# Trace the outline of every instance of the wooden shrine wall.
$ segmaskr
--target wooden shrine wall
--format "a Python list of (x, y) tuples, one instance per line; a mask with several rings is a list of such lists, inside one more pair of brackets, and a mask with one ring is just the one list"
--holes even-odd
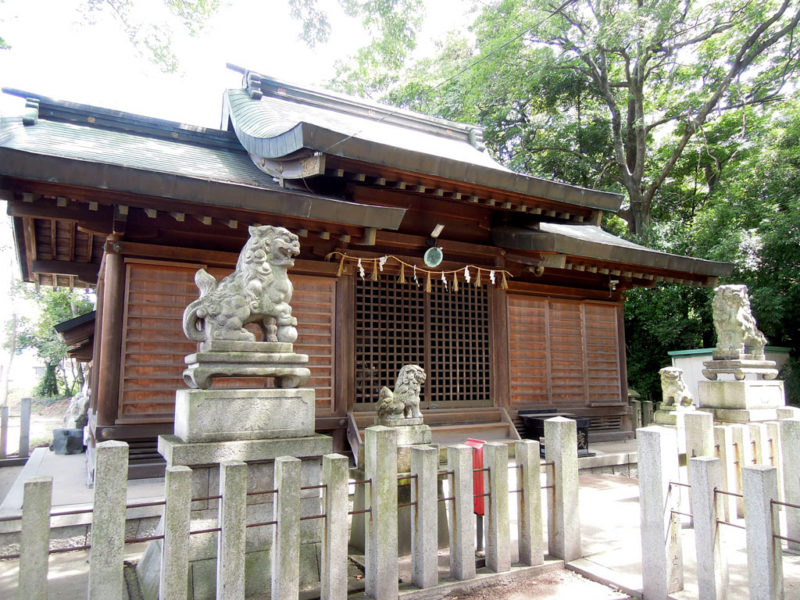
[[(173, 419), (175, 390), (185, 387), (182, 377), (185, 356), (196, 351), (196, 344), (186, 339), (182, 330), (182, 316), (185, 306), (198, 297), (198, 291), (194, 283), (194, 274), (202, 265), (170, 262), (127, 259), (125, 263), (125, 289), (121, 371), (117, 423), (138, 423), (169, 422)], [(295, 352), (309, 355), (309, 365), (312, 375), (308, 385), (316, 389), (316, 410), (318, 415), (332, 414), (333, 408), (335, 349), (334, 311), (336, 304), (336, 278), (293, 274), (294, 293), (292, 301), (293, 313), (297, 318), (299, 337), (294, 346)], [(263, 385), (264, 381), (256, 382), (250, 378), (217, 382), (214, 387), (222, 387)], [(230, 269), (208, 269), (218, 280), (230, 273)]]
[(510, 402), (513, 408), (542, 408), (595, 407), (621, 405), (625, 400), (623, 396), (624, 384), (623, 350), (619, 334), (622, 323), (622, 308), (620, 304), (550, 298), (517, 294), (508, 294)]

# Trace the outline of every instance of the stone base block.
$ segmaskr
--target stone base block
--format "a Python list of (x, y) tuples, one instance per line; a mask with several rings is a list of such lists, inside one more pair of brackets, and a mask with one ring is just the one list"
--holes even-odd
[(679, 411), (675, 410), (658, 410), (653, 413), (653, 420), (656, 424), (676, 426), (679, 413), (684, 415), (695, 411), (694, 410), (683, 410)]
[(158, 440), (158, 451), (165, 459), (168, 466), (183, 465), (194, 468), (203, 465), (216, 465), (224, 461), (238, 460), (248, 462), (273, 460), (279, 456), (310, 457), (318, 457), (332, 452), (332, 438), (321, 434), (315, 434), (300, 438), (247, 440), (219, 442), (185, 442), (174, 435), (161, 435)]
[(774, 409), (785, 406), (785, 398), (783, 381), (777, 380), (743, 380), (739, 381), (699, 381), (699, 401), (701, 409), (724, 409), (747, 410)]
[(778, 409), (771, 408), (761, 409), (726, 409), (704, 408), (705, 411), (710, 412), (714, 415), (715, 423), (735, 423), (740, 424), (744, 423), (774, 421), (779, 420)]
[(210, 442), (275, 438), (305, 437), (314, 433), (315, 419), (315, 391), (309, 388), (291, 389), (230, 389), (198, 390), (182, 389), (176, 391), (175, 420), (174, 430), (176, 436), (185, 442)]

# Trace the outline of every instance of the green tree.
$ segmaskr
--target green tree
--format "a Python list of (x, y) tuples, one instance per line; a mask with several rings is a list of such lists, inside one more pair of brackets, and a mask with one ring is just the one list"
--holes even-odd
[(90, 298), (84, 293), (62, 288), (49, 288), (37, 290), (28, 285), (27, 294), (38, 303), (40, 314), (35, 320), (24, 317), (20, 319), (18, 323), (16, 347), (20, 350), (31, 347), (45, 364), (45, 373), (35, 392), (38, 395), (49, 397), (63, 395), (72, 395), (83, 382), (83, 370), (67, 357), (67, 346), (53, 328), (57, 324), (93, 310), (93, 304)]

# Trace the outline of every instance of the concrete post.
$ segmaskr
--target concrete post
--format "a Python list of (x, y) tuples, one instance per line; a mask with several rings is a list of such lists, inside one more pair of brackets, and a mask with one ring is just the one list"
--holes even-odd
[(550, 508), (548, 512), (548, 533), (550, 554), (569, 562), (581, 557), (578, 469), (577, 450), (577, 429), (575, 420), (556, 417), (544, 421), (546, 461), (555, 463), (552, 469), (547, 469), (548, 477), (554, 477), (553, 481), (547, 481), (555, 487), (547, 490)]
[(89, 600), (111, 600), (122, 599), (124, 591), (123, 564), (125, 531), (128, 455), (128, 443), (112, 440), (97, 444), (96, 451), (94, 497), (94, 504), (91, 531), (89, 586)]
[(789, 406), (784, 406), (776, 409), (777, 416), (779, 420), (789, 419), (796, 418), (800, 418), (800, 408)]
[(533, 566), (543, 564), (545, 551), (543, 536), (542, 517), (540, 468), (540, 450), (538, 441), (526, 440), (520, 440), (515, 443), (515, 453), (516, 461), (519, 466), (518, 477), (519, 487), (521, 491), (518, 495), (518, 516), (519, 561), (523, 564)]
[(23, 508), (21, 522), (18, 597), (27, 600), (47, 600), (47, 581), (50, 533), (50, 515), (52, 492), (52, 476), (28, 478), (24, 483)]
[(676, 431), (656, 426), (651, 426), (637, 431), (638, 445), (642, 558), (643, 597), (650, 599), (666, 598), (668, 594), (683, 590), (683, 567), (679, 517), (670, 511), (679, 509), (680, 495), (676, 489), (670, 489), (670, 481), (677, 481), (678, 467), (676, 448)]
[(159, 588), (159, 600), (185, 600), (188, 596), (188, 575), (190, 516), (192, 484), (192, 470), (185, 466), (171, 466), (166, 468), (165, 479), (165, 496), (166, 504), (163, 517), (164, 540), (162, 546)]
[(411, 507), (412, 582), (419, 588), (431, 587), (438, 583), (438, 478), (437, 474), (439, 453), (438, 448), (431, 446), (414, 446), (411, 450), (411, 498), (417, 503)]
[(483, 446), (485, 465), (489, 467), (489, 472), (484, 472), (484, 488), (491, 493), (486, 504), (488, 509), (486, 517), (488, 521), (488, 533), (486, 543), (486, 566), (495, 572), (504, 572), (510, 570), (511, 566), (510, 544), (508, 466), (508, 446), (501, 442), (488, 442)]
[[(714, 439), (716, 455), (720, 460), (722, 468), (722, 483), (720, 487), (726, 491), (735, 491), (737, 475), (736, 468), (736, 459), (733, 441), (732, 430), (727, 426), (714, 426)], [(721, 515), (722, 520), (731, 521), (736, 515), (736, 496), (722, 495), (722, 499), (723, 511)]]
[(243, 600), (245, 595), (246, 503), (247, 477), (247, 464), (241, 461), (224, 461), (219, 465), (219, 492), (222, 497), (219, 503), (218, 520), (221, 530), (218, 535), (216, 587), (216, 600)]
[(697, 564), (697, 576), (699, 597), (705, 600), (720, 600), (725, 599), (728, 581), (728, 570), (726, 557), (722, 549), (721, 529), (717, 524), (718, 515), (722, 514), (725, 495), (715, 493), (715, 489), (722, 489), (722, 464), (719, 458), (705, 457), (690, 458), (689, 469), (689, 477), (693, 510)]
[(750, 600), (778, 600), (783, 598), (782, 550), (780, 540), (773, 537), (773, 533), (778, 531), (778, 524), (770, 500), (777, 498), (777, 472), (774, 467), (763, 465), (756, 465), (743, 468), (744, 505)]
[(714, 447), (713, 422), (713, 414), (701, 411), (686, 412), (684, 419), (686, 442), (686, 447), (687, 465), (691, 458), (705, 456), (715, 456)]
[(276, 524), (273, 529), (272, 566), (271, 600), (297, 600), (299, 592), (300, 533), (300, 511), (301, 459), (286, 456), (275, 459), (275, 486), (277, 493), (274, 506)]
[(366, 542), (365, 565), (365, 587), (366, 595), (377, 600), (396, 600), (398, 593), (398, 572), (397, 469), (397, 431), (393, 428), (382, 426), (376, 426), (365, 429), (365, 473), (370, 482), (370, 524)]
[[(791, 504), (800, 505), (800, 462), (798, 458), (800, 454), (800, 418), (791, 418), (780, 421), (781, 433), (781, 450), (784, 468), (783, 478), (785, 501)], [(787, 537), (800, 541), (800, 510), (794, 509), (785, 510), (787, 530)], [(789, 542), (788, 549), (795, 551), (800, 550), (800, 544)]]
[(347, 572), (348, 560), (347, 553), (341, 550), (348, 544), (348, 491), (349, 459), (341, 454), (330, 454), (323, 457), (322, 482), (326, 487), (325, 498), (325, 511), (326, 517), (322, 537), (321, 566), (321, 600), (339, 600), (347, 597)]
[(777, 469), (778, 489), (778, 500), (783, 502), (785, 497), (784, 493), (783, 478), (783, 461), (781, 453), (781, 446), (782, 444), (779, 421), (765, 422), (766, 434), (766, 443), (764, 447), (764, 464), (773, 466)]
[[(735, 484), (735, 489), (730, 490), (741, 494), (743, 493), (742, 478), (742, 469), (752, 464), (752, 447), (750, 443), (750, 432), (748, 427), (744, 425), (732, 425), (731, 428), (735, 450), (736, 479)], [(742, 498), (736, 500), (736, 516), (740, 518), (744, 516)]]
[(7, 456), (8, 440), (8, 430), (9, 406), (2, 406), (0, 409), (0, 458), (4, 458)]
[(18, 456), (21, 458), (25, 458), (29, 456), (30, 431), (31, 409), (31, 398), (22, 398), (20, 406), (20, 426), (19, 449)]
[(768, 463), (765, 462), (765, 449), (767, 445), (767, 434), (765, 425), (762, 423), (749, 423), (747, 426), (750, 434), (751, 456), (751, 464), (763, 465)]
[(644, 426), (649, 426), (653, 421), (653, 402), (648, 400), (641, 401), (642, 411), (642, 422)]
[(475, 577), (476, 573), (475, 559), (476, 543), (476, 522), (474, 514), (473, 491), (473, 472), (472, 449), (465, 445), (455, 445), (447, 448), (448, 470), (453, 472), (450, 482), (451, 494), (454, 498), (449, 512), (450, 558), (450, 576), (457, 580), (467, 580)]

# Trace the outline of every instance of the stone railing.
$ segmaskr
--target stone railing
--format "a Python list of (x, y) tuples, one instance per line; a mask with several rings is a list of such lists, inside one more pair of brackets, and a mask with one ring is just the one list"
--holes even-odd
[[(675, 429), (656, 426), (638, 429), (643, 591), (643, 598), (662, 598), (684, 589), (683, 525), (693, 526), (698, 593), (700, 598), (723, 598), (729, 595), (729, 533), (732, 527), (746, 530), (742, 545), (746, 547), (748, 582), (751, 598), (783, 598), (782, 546), (786, 541), (790, 550), (800, 550), (800, 448), (800, 418), (788, 418), (777, 422), (714, 426), (712, 416), (699, 411), (685, 415), (685, 421)], [(785, 525), (782, 531), (779, 514), (782, 510)]]
[[(320, 583), (321, 599), (346, 598), (348, 585), (347, 556), (351, 510), (350, 489), (356, 485), (367, 485), (367, 521), (364, 581), (367, 596), (381, 600), (398, 598), (398, 482), (411, 480), (411, 582), (419, 589), (440, 584), (437, 564), (439, 503), (445, 503), (448, 522), (449, 580), (464, 581), (476, 578), (476, 531), (474, 478), (483, 476), (486, 528), (485, 564), (497, 574), (512, 570), (512, 538), (517, 537), (519, 565), (541, 565), (548, 557), (568, 561), (580, 557), (580, 524), (578, 520), (578, 478), (575, 421), (556, 417), (545, 422), (546, 458), (541, 462), (538, 442), (527, 440), (515, 442), (516, 465), (509, 465), (509, 446), (503, 443), (484, 444), (484, 468), (473, 469), (473, 448), (461, 444), (446, 448), (447, 466), (440, 465), (438, 449), (432, 446), (412, 446), (410, 473), (397, 473), (397, 434), (394, 428), (375, 426), (365, 431), (365, 481), (351, 481), (346, 457), (336, 454), (322, 456), (321, 482), (303, 486), (298, 458), (281, 457), (274, 460), (274, 489), (260, 492), (274, 494), (274, 519), (261, 523), (247, 523), (247, 464), (241, 461), (222, 462), (219, 467), (219, 508), (216, 526), (202, 531), (191, 531), (192, 470), (182, 465), (167, 468), (162, 533), (143, 539), (125, 539), (127, 448), (125, 442), (98, 443), (92, 525), (92, 543), (76, 550), (89, 550), (88, 598), (112, 600), (125, 598), (123, 574), (124, 543), (159, 540), (161, 544), (160, 598), (186, 599), (191, 534), (217, 532), (217, 598), (244, 598), (246, 529), (273, 526), (273, 557), (268, 578), (271, 598), (297, 598), (299, 589), (299, 547), (302, 520), (317, 519), (322, 523)], [(40, 598), (47, 588), (49, 544), (52, 478), (40, 477), (25, 482), (19, 554), (0, 556), (0, 561), (19, 561), (18, 597)], [(301, 516), (301, 497), (319, 493), (321, 514)], [(517, 501), (517, 536), (511, 534), (511, 500)], [(547, 506), (548, 540), (544, 540), (543, 506)], [(509, 480), (516, 481), (517, 489), (509, 489)], [(544, 488), (548, 501), (541, 502)], [(546, 485), (540, 484), (544, 470)], [(440, 491), (450, 490), (445, 498)]]

